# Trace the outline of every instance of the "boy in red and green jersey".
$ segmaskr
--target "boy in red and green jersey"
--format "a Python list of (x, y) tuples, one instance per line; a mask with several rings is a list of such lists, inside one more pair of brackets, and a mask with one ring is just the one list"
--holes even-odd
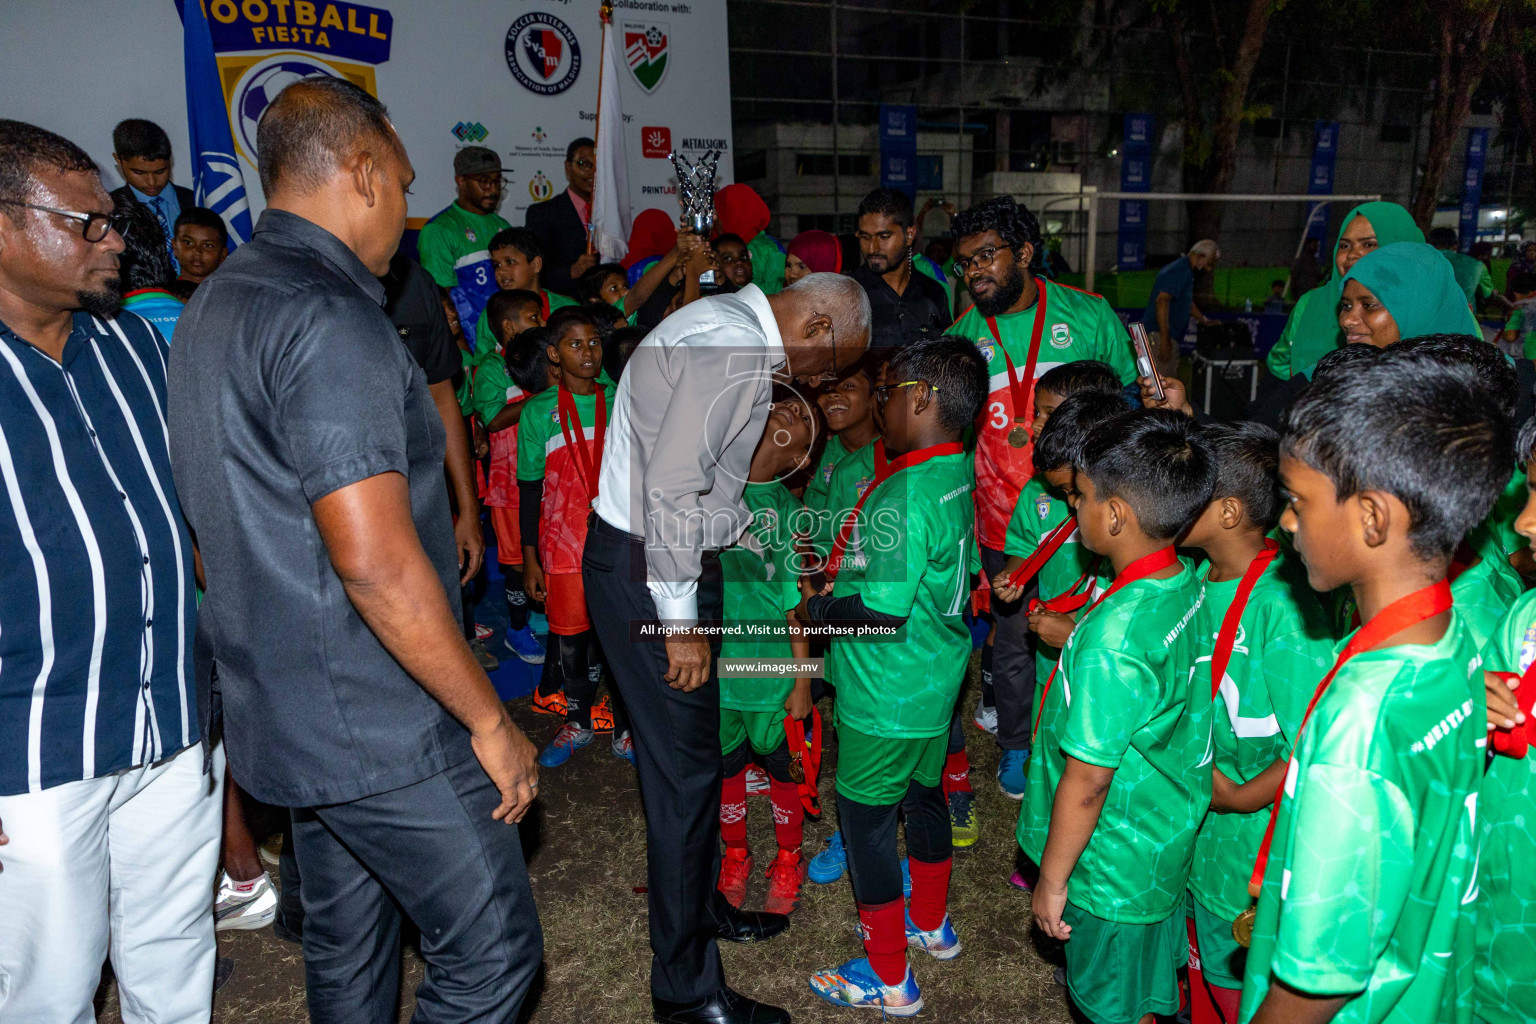
[[(720, 552), (723, 586), (721, 659), (785, 660), (809, 658), (809, 643), (792, 612), (801, 599), (793, 531), (801, 527), (805, 509), (781, 480), (805, 465), (814, 431), (815, 411), (804, 401), (787, 396), (773, 403), (763, 435), (753, 456), (742, 498), (753, 518), (735, 545)], [(796, 907), (808, 866), (802, 852), (804, 815), (799, 787), (792, 773), (786, 718), (803, 721), (812, 713), (811, 678), (788, 675), (743, 676), (720, 673), (720, 737), (724, 764), (720, 809), (721, 836), (725, 846), (717, 887), (734, 907), (742, 905), (754, 863), (747, 840), (747, 769), (753, 754), (766, 765), (778, 852), (767, 870), (769, 890), (764, 910), (786, 915)]]
[(1464, 1022), (1471, 1018), (1475, 955), (1472, 904), (1477, 889), (1478, 797), (1487, 740), (1481, 656), (1451, 599), (1446, 573), (1459, 540), (1484, 518), (1508, 476), (1509, 425), (1465, 367), (1424, 354), (1388, 349), (1342, 373), (1319, 374), (1286, 412), (1279, 473), (1289, 501), (1281, 519), (1317, 593), (1349, 585), (1360, 610), (1361, 627), (1342, 644), (1301, 725), (1273, 814), (1272, 840), (1253, 871), (1262, 880), (1243, 986), (1241, 1021)]
[[(835, 544), (828, 572), (836, 578), (831, 595), (820, 595), (804, 580), (801, 620), (859, 624), (884, 632), (853, 638), (833, 637), (826, 675), (838, 687), (838, 807), (867, 955), (811, 978), (814, 993), (838, 1005), (879, 1006), (892, 1016), (910, 1016), (922, 1008), (921, 995), (905, 959), (909, 944), (945, 960), (959, 954), (960, 945), (946, 911), (952, 852), (950, 822), (939, 786), (953, 711), (969, 658), (971, 639), (963, 618), (974, 564), (972, 472), (959, 438), (983, 400), (986, 372), (973, 346), (961, 338), (939, 337), (902, 349), (891, 361), (892, 385), (884, 408), (885, 440), (893, 461), (866, 497), (844, 546)], [(904, 921), (901, 868), (895, 838), (898, 811), (904, 812), (912, 888), (910, 913)]]
[(1178, 414), (1139, 409), (1102, 423), (1087, 436), (1075, 467), (1076, 513), (1084, 546), (1110, 560), (1115, 581), (1080, 612), (1042, 699), (1035, 747), (1018, 828), (1020, 847), (1041, 869), (1032, 899), (1035, 921), (1049, 937), (1065, 941), (1067, 987), (1079, 1009), (1095, 1024), (1125, 1024), (1152, 1014), (1173, 1014), (1179, 1007), (1177, 971), (1188, 958), (1182, 913), (1196, 834), (1210, 800), (1210, 688), (1191, 676), (1195, 643), (1191, 625), (1199, 601), (1199, 581), (1174, 554), (1172, 543), (1208, 503), (1217, 476), (1209, 447), (1192, 422)]
[[(488, 254), (497, 289), (532, 292), (539, 297), (538, 322), (545, 323), (555, 309), (579, 305), (576, 300), (546, 290), (541, 286), (540, 277), (543, 266), (542, 250), (535, 235), (525, 228), (508, 228), (497, 233), (489, 242)], [(475, 326), (475, 354), (477, 362), (483, 362), (500, 350), (495, 327), (487, 312), (483, 310)]]

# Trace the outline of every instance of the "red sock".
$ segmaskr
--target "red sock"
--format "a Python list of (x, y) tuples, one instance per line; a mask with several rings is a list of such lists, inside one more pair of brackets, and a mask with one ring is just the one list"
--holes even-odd
[(1192, 1024), (1237, 1024), (1241, 991), (1217, 986), (1204, 979), (1202, 962), (1193, 920), (1187, 920), (1190, 951), (1188, 970), (1188, 993)]
[(967, 752), (963, 749), (947, 755), (944, 770), (942, 789), (945, 797), (956, 792), (972, 792), (969, 776), (970, 767)]
[(773, 812), (776, 840), (781, 849), (798, 852), (802, 847), (804, 816), (800, 801), (798, 786), (792, 782), (784, 782), (770, 776), (770, 798)]
[(927, 863), (909, 857), (912, 886), (909, 912), (914, 925), (920, 930), (931, 931), (942, 926), (947, 910), (947, 897), (951, 875), (952, 858), (936, 863)]
[(721, 835), (727, 847), (744, 849), (748, 847), (746, 819), (746, 771), (744, 768), (739, 774), (723, 779), (719, 815)]
[(907, 946), (902, 900), (898, 899), (888, 903), (872, 907), (862, 904), (858, 906), (861, 933), (867, 956), (873, 970), (886, 985), (899, 985), (905, 980), (907, 968), (906, 951)]

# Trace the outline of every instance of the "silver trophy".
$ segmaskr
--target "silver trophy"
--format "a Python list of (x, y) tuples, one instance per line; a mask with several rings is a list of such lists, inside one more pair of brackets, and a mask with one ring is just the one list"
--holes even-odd
[[(715, 224), (714, 185), (720, 151), (706, 151), (696, 162), (690, 162), (686, 156), (672, 151), (668, 156), (675, 168), (678, 184), (678, 195), (682, 213), (683, 228), (707, 240)], [(717, 283), (716, 271), (710, 270), (700, 275), (700, 285), (709, 286)]]

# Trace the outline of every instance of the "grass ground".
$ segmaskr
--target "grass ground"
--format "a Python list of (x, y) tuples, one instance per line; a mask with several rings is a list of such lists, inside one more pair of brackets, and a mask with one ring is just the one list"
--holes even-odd
[[(540, 806), (522, 831), (545, 937), (545, 967), (525, 1015), (534, 1024), (614, 1024), (650, 1020), (645, 895), (645, 851), (643, 819), (633, 770), (598, 741), (562, 768), (543, 773)], [(982, 831), (980, 843), (956, 857), (949, 905), (965, 949), (960, 958), (943, 964), (914, 952), (912, 962), (926, 1001), (925, 1018), (974, 1024), (1070, 1021), (1065, 994), (1050, 978), (1061, 953), (1040, 947), (1031, 936), (1028, 895), (1007, 886), (1017, 847), (1012, 837), (1019, 805), (1003, 796), (995, 784), (996, 744), (966, 722)], [(809, 975), (860, 954), (852, 895), (846, 878), (829, 886), (810, 885), (786, 935), (756, 946), (721, 945), (728, 980), (740, 991), (788, 1008), (798, 1023), (870, 1018), (821, 1003), (805, 986)], [(222, 1024), (296, 1024), (307, 1020), (301, 951), (264, 930), (220, 934), (219, 955), (234, 959), (234, 976), (215, 998), (213, 1020)], [(767, 890), (760, 874), (774, 850), (770, 807), (765, 796), (749, 800), (749, 833), (760, 864), (746, 907), (759, 908)], [(806, 850), (814, 853), (836, 826), (830, 772), (823, 771), (823, 821), (806, 827)], [(533, 714), (523, 698), (512, 703), (514, 716), (538, 744), (546, 743), (560, 723), (553, 717)], [(409, 1020), (423, 967), (413, 948), (406, 949), (399, 1020)], [(99, 1000), (99, 1022), (119, 1024), (115, 987), (108, 981)], [(961, 705), (969, 711), (975, 696), (968, 692)]]

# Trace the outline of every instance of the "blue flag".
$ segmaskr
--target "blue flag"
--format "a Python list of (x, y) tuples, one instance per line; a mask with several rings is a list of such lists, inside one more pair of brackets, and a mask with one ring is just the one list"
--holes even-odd
[(183, 16), (185, 76), (189, 131), (194, 163), (194, 191), (198, 204), (218, 212), (228, 228), (232, 247), (248, 241), (252, 234), (252, 223), (240, 164), (235, 152), (228, 114), (217, 69), (209, 26), (200, 0), (176, 0)]

